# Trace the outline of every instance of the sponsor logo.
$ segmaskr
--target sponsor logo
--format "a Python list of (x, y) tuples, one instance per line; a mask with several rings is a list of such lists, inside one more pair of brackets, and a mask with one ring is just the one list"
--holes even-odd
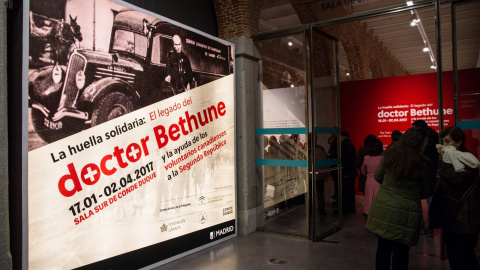
[(168, 223), (169, 226), (174, 226), (179, 225), (185, 223), (185, 219), (178, 219), (180, 220), (176, 220)]
[(231, 207), (223, 208), (223, 216), (228, 215), (233, 213), (233, 206), (229, 206)]
[(208, 201), (208, 203), (213, 203), (221, 201), (223, 201), (223, 200), (222, 196), (218, 196), (216, 197), (210, 198)]
[(200, 213), (199, 218), (199, 223), (202, 224), (206, 223), (207, 221), (207, 214), (205, 212), (201, 212), (203, 213)]
[(182, 229), (181, 224), (185, 223), (185, 219), (178, 219), (180, 220), (176, 220), (168, 223), (168, 232), (171, 232)]
[(160, 227), (161, 231), (162, 232), (166, 232), (168, 228), (168, 227), (165, 223)]
[(222, 229), (210, 232), (210, 239), (212, 240), (223, 235), (233, 232), (235, 230), (234, 226), (230, 226)]

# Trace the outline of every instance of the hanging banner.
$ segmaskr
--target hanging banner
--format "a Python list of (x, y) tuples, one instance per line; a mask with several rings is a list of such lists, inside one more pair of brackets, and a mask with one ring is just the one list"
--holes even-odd
[(136, 269), (160, 264), (173, 257), (222, 239), (227, 239), (236, 235), (235, 156), (233, 45), (119, 1), (95, 0), (40, 1), (30, 0), (29, 16), (28, 87), (29, 116), (28, 121), (28, 182), (26, 190), (27, 228), (24, 234), (28, 239), (26, 266), (30, 269), (111, 269), (115, 268)]

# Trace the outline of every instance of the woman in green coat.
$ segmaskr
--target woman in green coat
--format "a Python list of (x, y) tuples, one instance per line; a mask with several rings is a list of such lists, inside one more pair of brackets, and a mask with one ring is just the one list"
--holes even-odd
[(378, 236), (378, 243), (376, 255), (376, 270), (389, 269), (392, 264), (393, 269), (408, 269), (409, 253), (410, 246), (416, 245), (419, 238), (422, 215), (421, 199), (429, 197), (433, 191), (436, 172), (432, 162), (423, 154), (428, 141), (428, 136), (423, 129), (414, 127), (407, 130), (398, 142), (390, 147), (385, 151), (383, 159), (374, 176), (381, 186), (371, 206), (366, 225), (366, 229)]

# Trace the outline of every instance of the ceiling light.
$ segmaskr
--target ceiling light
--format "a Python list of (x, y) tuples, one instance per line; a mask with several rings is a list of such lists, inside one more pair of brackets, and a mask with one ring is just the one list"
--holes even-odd
[(406, 1), (407, 6), (412, 6), (413, 5), (413, 1)]
[(413, 19), (410, 24), (412, 26), (416, 26), (420, 21), (420, 19)]
[(290, 87), (293, 88), (295, 87), (294, 84), (291, 84)]
[(416, 9), (412, 9), (411, 11), (410, 9), (411, 17), (411, 24), (412, 26), (416, 26), (424, 43), (425, 47), (424, 45), (423, 51), (428, 53), (432, 64), (431, 69), (436, 69), (437, 67), (434, 52), (433, 54), (432, 48), (429, 41), (426, 33), (422, 23), (420, 19), (420, 17)]
[(346, 76), (350, 76), (350, 73), (348, 69), (345, 71)]
[(293, 46), (293, 42), (289, 41), (288, 44), (289, 46)]

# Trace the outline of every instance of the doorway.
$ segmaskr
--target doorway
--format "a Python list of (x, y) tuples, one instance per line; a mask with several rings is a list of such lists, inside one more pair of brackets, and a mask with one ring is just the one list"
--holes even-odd
[[(256, 132), (259, 147), (257, 165), (263, 181), (264, 223), (259, 226), (259, 230), (319, 239), (341, 228), (341, 210), (342, 186), (338, 181), (339, 169), (339, 139), (338, 74), (338, 61), (335, 56), (339, 46), (336, 40), (312, 28), (306, 28), (256, 40), (255, 44), (262, 57), (260, 64), (260, 84), (258, 98), (262, 112)], [(328, 57), (328, 61), (320, 61), (320, 57)]]

